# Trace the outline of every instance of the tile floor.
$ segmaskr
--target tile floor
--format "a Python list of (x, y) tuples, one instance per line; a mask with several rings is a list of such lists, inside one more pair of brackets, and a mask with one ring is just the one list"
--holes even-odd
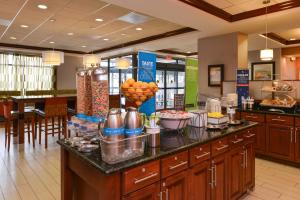
[[(59, 147), (55, 142), (57, 138), (53, 137), (49, 137), (49, 145), (48, 150), (45, 150), (43, 145), (39, 145), (37, 144), (34, 150), (26, 141), (25, 150), (23, 153), (19, 153), (14, 145), (10, 146), (12, 147), (10, 153), (7, 153), (4, 148), (4, 129), (0, 129), (0, 200), (60, 200), (60, 160)], [(300, 169), (295, 168), (267, 161), (259, 159), (256, 159), (256, 185), (255, 190), (242, 198), (244, 200), (300, 200)]]

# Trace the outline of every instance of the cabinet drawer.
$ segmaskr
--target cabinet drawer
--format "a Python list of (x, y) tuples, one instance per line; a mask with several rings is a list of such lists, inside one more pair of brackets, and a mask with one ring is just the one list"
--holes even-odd
[(188, 165), (188, 151), (184, 151), (171, 156), (166, 157), (161, 160), (162, 170), (162, 178), (164, 178), (171, 175), (179, 172), (185, 169), (187, 169)]
[(242, 133), (238, 133), (238, 134), (233, 135), (228, 138), (230, 146), (233, 147), (240, 145), (242, 145), (244, 142), (243, 134)]
[(293, 126), (294, 124), (294, 117), (290, 116), (278, 115), (274, 115), (268, 114), (266, 118), (268, 123), (274, 124), (285, 125)]
[(241, 118), (247, 120), (245, 121), (261, 122), (265, 122), (265, 114), (259, 113), (243, 112), (242, 111)]
[(300, 127), (300, 117), (295, 117), (295, 125), (296, 127)]
[(123, 173), (123, 193), (124, 195), (151, 184), (155, 182), (160, 180), (160, 165), (159, 161), (154, 161), (128, 170)]
[(212, 145), (212, 156), (215, 156), (225, 152), (229, 149), (229, 146), (228, 137), (224, 137), (226, 138), (223, 138), (213, 142)]
[(248, 129), (247, 129), (243, 131), (243, 137), (246, 143), (247, 142), (255, 142), (256, 138), (257, 131), (257, 127), (252, 128)]
[(206, 160), (211, 158), (211, 148), (210, 144), (204, 144), (206, 145), (197, 146), (190, 150), (190, 164), (191, 166)]

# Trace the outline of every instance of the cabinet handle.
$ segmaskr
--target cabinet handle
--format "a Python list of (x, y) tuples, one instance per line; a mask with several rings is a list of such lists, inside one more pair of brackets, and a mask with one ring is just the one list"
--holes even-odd
[(287, 120), (277, 119), (272, 119), (272, 121), (276, 121), (285, 122)]
[(251, 135), (247, 135), (244, 137), (249, 138), (254, 137), (256, 134), (249, 134)]
[(294, 130), (295, 129), (291, 128), (290, 136), (291, 142), (292, 144), (293, 140), (293, 134)]
[(216, 148), (217, 151), (219, 151), (229, 147), (229, 145), (224, 145), (221, 147)]
[(188, 163), (186, 162), (188, 161), (182, 161), (181, 163), (174, 166), (169, 166), (169, 169), (172, 170), (182, 166)]
[(245, 151), (243, 151), (243, 152), (239, 154), (243, 155), (243, 160), (241, 165), (243, 169), (244, 167), (245, 169)]
[(297, 143), (297, 140), (298, 128), (295, 128), (295, 137), (294, 142)]
[(199, 159), (210, 154), (210, 152), (204, 152), (203, 154), (199, 155), (195, 155), (196, 159)]
[(236, 144), (243, 141), (243, 139), (241, 138), (239, 139), (238, 139), (234, 141), (231, 142), (234, 144)]
[(169, 200), (169, 192), (167, 188), (166, 191), (166, 200)]
[(217, 185), (217, 169), (215, 164), (214, 166), (214, 182), (215, 188)]
[(162, 191), (157, 195), (159, 196), (159, 200), (162, 200)]
[(154, 173), (150, 174), (150, 175), (140, 179), (135, 179), (134, 184), (137, 184), (152, 178), (158, 175), (158, 173)]
[(246, 148), (245, 153), (245, 168), (249, 167), (247, 166), (248, 164), (248, 152)]
[(207, 170), (211, 171), (211, 183), (209, 183), (211, 186), (212, 189), (214, 186), (214, 166), (213, 166)]

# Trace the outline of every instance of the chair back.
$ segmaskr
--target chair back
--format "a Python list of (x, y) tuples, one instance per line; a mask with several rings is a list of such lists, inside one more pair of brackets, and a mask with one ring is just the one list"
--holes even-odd
[(67, 116), (67, 98), (63, 97), (56, 97), (52, 98), (47, 98), (45, 101), (45, 113), (46, 117), (54, 117), (63, 116)]
[(13, 108), (13, 102), (9, 100), (10, 101), (4, 101), (3, 104), (3, 114), (6, 119), (10, 119), (11, 117), (11, 112)]

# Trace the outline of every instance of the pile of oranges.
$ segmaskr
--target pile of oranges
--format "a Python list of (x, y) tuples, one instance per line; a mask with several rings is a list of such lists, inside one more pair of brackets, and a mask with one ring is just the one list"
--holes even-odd
[(155, 82), (145, 83), (147, 82), (136, 81), (133, 79), (131, 78), (127, 80), (121, 85), (121, 90), (125, 97), (130, 100), (134, 102), (135, 102), (136, 106), (140, 106), (141, 104), (155, 95), (156, 94), (154, 93), (158, 91), (158, 87)]

